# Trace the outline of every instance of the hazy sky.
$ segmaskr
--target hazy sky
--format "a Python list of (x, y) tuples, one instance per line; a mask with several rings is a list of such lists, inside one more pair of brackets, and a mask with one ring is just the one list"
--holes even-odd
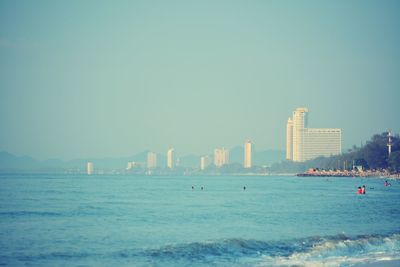
[(146, 149), (162, 152), (173, 146), (179, 154), (205, 154), (220, 146), (230, 147), (243, 144), (245, 138), (251, 138), (259, 149), (284, 149), (286, 121), (296, 107), (309, 107), (309, 127), (342, 127), (344, 149), (369, 139), (371, 135), (391, 129), (400, 133), (400, 1), (345, 1), (0, 1), (0, 149), (19, 155), (29, 155), (40, 159), (115, 156), (131, 155)]

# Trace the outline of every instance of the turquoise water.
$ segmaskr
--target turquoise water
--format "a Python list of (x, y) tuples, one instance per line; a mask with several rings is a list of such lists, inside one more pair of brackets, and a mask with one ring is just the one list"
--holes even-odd
[[(1, 174), (0, 179), (0, 265), (13, 266), (235, 266), (279, 266), (308, 265), (349, 266), (360, 262), (400, 258), (400, 182), (392, 181), (392, 187), (385, 187), (382, 179), (339, 178), (257, 177), (231, 177), (227, 176), (209, 177), (171, 177), (32, 175), (9, 175)], [(367, 195), (356, 195), (357, 187), (366, 184)]]

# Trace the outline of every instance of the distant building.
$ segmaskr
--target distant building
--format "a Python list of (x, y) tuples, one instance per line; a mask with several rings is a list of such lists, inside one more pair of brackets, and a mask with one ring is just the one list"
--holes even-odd
[(309, 160), (320, 156), (324, 156), (328, 157), (332, 155), (339, 155), (341, 152), (341, 129), (317, 128), (308, 128), (304, 130), (304, 141), (302, 149), (300, 151), (300, 158), (303, 161)]
[(202, 156), (200, 159), (200, 170), (205, 170), (205, 168), (211, 164), (210, 157), (206, 155), (207, 156)]
[(293, 127), (292, 134), (293, 132), (292, 149), (292, 160), (295, 161), (305, 161), (304, 157), (303, 156), (304, 134), (304, 129), (307, 128), (308, 124), (308, 109), (306, 108), (297, 108), (293, 113), (293, 117), (292, 119), (293, 123)]
[(167, 166), (169, 169), (173, 169), (175, 165), (174, 158), (175, 156), (174, 149), (172, 148), (168, 150), (167, 155)]
[(93, 163), (92, 162), (88, 162), (87, 165), (87, 173), (88, 175), (92, 175), (94, 170), (93, 165)]
[(157, 166), (157, 154), (154, 152), (148, 152), (147, 157), (147, 168), (150, 169), (155, 169)]
[(135, 162), (129, 162), (128, 161), (126, 170), (129, 170), (133, 168), (133, 163)]
[(253, 145), (251, 141), (252, 140), (246, 140), (244, 146), (244, 168), (251, 168), (252, 166), (252, 161)]
[(131, 161), (133, 162), (128, 162), (126, 170), (130, 170), (135, 169), (142, 168), (144, 167), (144, 163), (142, 162), (137, 162)]
[(292, 146), (293, 144), (293, 122), (291, 118), (288, 118), (288, 120), (286, 130), (286, 159), (288, 160), (292, 160), (293, 154)]
[(219, 149), (215, 149), (214, 152), (214, 162), (215, 166), (220, 167), (224, 165), (229, 164), (229, 152), (227, 149), (223, 148)]
[(308, 128), (308, 108), (297, 108), (293, 113), (293, 117), (288, 119), (286, 131), (286, 159), (298, 162), (302, 162), (321, 156), (326, 156), (337, 155), (341, 153), (341, 129), (333, 128)]

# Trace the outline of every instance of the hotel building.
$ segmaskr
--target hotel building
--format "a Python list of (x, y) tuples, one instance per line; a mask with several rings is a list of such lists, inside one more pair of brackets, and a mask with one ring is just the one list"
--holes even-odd
[(224, 165), (229, 163), (229, 152), (227, 149), (223, 148), (219, 149), (215, 149), (214, 152), (214, 163), (216, 167), (220, 167)]
[(88, 162), (87, 165), (87, 173), (88, 175), (92, 175), (94, 170), (93, 165), (93, 163), (92, 162)]
[(333, 128), (308, 128), (308, 108), (297, 108), (293, 113), (293, 117), (288, 119), (286, 130), (286, 159), (298, 162), (302, 162), (321, 156), (326, 156), (337, 155), (341, 153), (341, 129)]
[(168, 150), (167, 155), (167, 166), (169, 169), (173, 169), (175, 165), (174, 159), (174, 155), (175, 153), (173, 148), (172, 148)]
[(286, 158), (287, 160), (291, 160), (293, 155), (293, 147), (292, 149), (293, 143), (293, 122), (291, 118), (288, 118), (287, 126), (286, 131)]
[(150, 169), (155, 169), (157, 166), (157, 154), (154, 152), (148, 152), (147, 155), (147, 168)]
[(209, 156), (205, 155), (207, 156), (202, 156), (200, 159), (200, 170), (205, 170), (206, 167), (210, 165), (211, 161), (210, 163), (210, 159)]
[(244, 146), (244, 168), (251, 168), (252, 166), (252, 161), (253, 145), (251, 141), (252, 140), (246, 140)]

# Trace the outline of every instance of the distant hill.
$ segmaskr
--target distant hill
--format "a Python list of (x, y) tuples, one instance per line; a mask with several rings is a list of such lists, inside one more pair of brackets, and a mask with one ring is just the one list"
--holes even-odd
[(35, 171), (44, 170), (48, 171), (52, 170), (69, 169), (80, 169), (84, 170), (88, 161), (94, 162), (95, 168), (114, 169), (123, 169), (127, 167), (127, 163), (132, 161), (145, 163), (147, 160), (147, 151), (142, 152), (131, 156), (126, 157), (114, 158), (108, 157), (104, 158), (82, 159), (77, 159), (66, 161), (58, 159), (52, 159), (41, 161), (32, 158), (27, 156), (16, 156), (10, 153), (2, 151), (4, 152), (0, 152), (0, 170), (5, 171), (27, 170), (31, 170)]
[(8, 169), (6, 170), (13, 169), (21, 169), (21, 168), (25, 169), (34, 168), (38, 165), (38, 161), (30, 157), (26, 156), (16, 156), (10, 153), (3, 151), (1, 152), (0, 153), (0, 169)]
[[(285, 151), (281, 150), (265, 150), (257, 151), (256, 148), (253, 154), (253, 164), (259, 166), (267, 165), (268, 166), (273, 164), (274, 163), (279, 162), (285, 159)], [(236, 146), (230, 150), (230, 163), (236, 163), (243, 164), (244, 160), (244, 148), (240, 146)]]
[(265, 165), (269, 166), (277, 162), (279, 162), (285, 159), (285, 155), (286, 155), (285, 151), (281, 150), (265, 150), (261, 151), (256, 151), (254, 157), (254, 165), (261, 166)]
[(244, 148), (240, 146), (236, 146), (229, 150), (229, 162), (232, 163), (236, 163), (243, 164), (244, 160)]
[(187, 155), (179, 158), (179, 166), (187, 167), (192, 168), (199, 168), (200, 164), (200, 156), (194, 155)]

